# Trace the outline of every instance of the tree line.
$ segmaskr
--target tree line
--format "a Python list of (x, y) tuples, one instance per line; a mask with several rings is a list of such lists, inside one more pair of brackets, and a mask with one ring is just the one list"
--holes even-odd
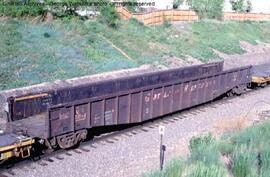
[[(116, 27), (117, 25), (118, 15), (115, 10), (114, 5), (110, 0), (59, 0), (56, 4), (55, 0), (0, 0), (0, 16), (22, 17), (25, 16), (37, 16), (42, 15), (49, 12), (55, 17), (59, 18), (76, 16), (79, 14), (75, 12), (79, 9), (81, 10), (85, 8), (88, 10), (98, 11), (100, 15), (98, 15), (98, 19), (102, 22), (107, 24), (112, 27)], [(197, 13), (201, 19), (222, 19), (222, 13), (224, 5), (224, 0), (186, 0), (186, 1), (190, 8), (197, 12)], [(252, 9), (252, 5), (250, 0), (230, 0), (230, 2), (234, 11), (245, 12), (243, 11), (250, 12)], [(133, 11), (137, 9), (132, 3), (137, 2), (136, 0), (125, 0), (123, 1), (128, 3), (124, 5), (129, 9)], [(173, 8), (177, 9), (185, 0), (173, 0)]]

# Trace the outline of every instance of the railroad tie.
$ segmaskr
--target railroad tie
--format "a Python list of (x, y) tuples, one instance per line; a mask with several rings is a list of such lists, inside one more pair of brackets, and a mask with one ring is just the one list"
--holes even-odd
[(48, 161), (49, 162), (53, 162), (55, 161), (50, 158), (45, 158), (44, 160)]
[(73, 155), (69, 152), (65, 152), (65, 153), (67, 156), (71, 156)]
[(79, 148), (79, 149), (85, 152), (88, 152), (91, 151), (82, 147)]
[(108, 143), (110, 144), (113, 144), (115, 142), (113, 141), (112, 141), (108, 139), (104, 141)]
[(74, 149), (73, 151), (78, 154), (79, 154), (83, 153), (77, 149)]
[(58, 155), (54, 157), (58, 160), (64, 160), (64, 158)]
[(47, 166), (48, 164), (41, 160), (42, 161), (39, 161), (36, 163), (42, 166)]

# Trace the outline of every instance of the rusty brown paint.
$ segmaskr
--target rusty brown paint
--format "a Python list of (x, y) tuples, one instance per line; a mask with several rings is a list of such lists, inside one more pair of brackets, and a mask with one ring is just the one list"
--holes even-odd
[[(91, 112), (91, 114), (86, 117), (91, 124), (88, 128), (108, 125), (136, 123), (162, 116), (177, 111), (210, 101), (232, 89), (239, 84), (246, 84), (250, 82), (249, 78), (243, 75), (250, 69), (249, 67), (232, 70), (232, 71), (216, 73), (217, 74), (205, 77), (201, 77), (187, 82), (181, 83), (181, 81), (157, 87), (153, 86), (150, 90), (132, 91), (128, 94), (121, 95), (121, 94), (99, 100), (92, 100), (90, 99), (84, 102), (67, 104), (66, 106), (75, 106), (75, 113), (76, 111), (76, 106), (91, 105), (91, 110), (80, 111), (83, 112)], [(76, 112), (73, 116), (71, 112), (70, 114), (65, 114), (70, 116), (70, 120), (76, 120)], [(242, 76), (245, 78), (234, 80), (233, 77), (236, 73), (238, 77)], [(55, 107), (50, 110), (51, 111), (59, 108)], [(90, 107), (85, 106), (86, 109), (89, 109)], [(66, 107), (60, 108), (66, 110)]]
[[(64, 103), (49, 106), (48, 113), (44, 115), (45, 122), (44, 126), (46, 126), (44, 135), (48, 135), (47, 138), (61, 135), (67, 133), (77, 131), (81, 129), (96, 127), (134, 123), (138, 123), (188, 108), (210, 101), (227, 92), (239, 85), (250, 83), (251, 79), (250, 74), (250, 67), (242, 67), (227, 71), (211, 72), (207, 75), (201, 75), (188, 79), (181, 75), (177, 75), (180, 70), (172, 70), (162, 73), (158, 72), (154, 75), (130, 78), (123, 80), (117, 79), (113, 82), (98, 83), (90, 86), (88, 90), (95, 90), (93, 97), (89, 97), (82, 89), (73, 89), (63, 92), (59, 92), (63, 96), (58, 99), (64, 101)], [(82, 98), (66, 101), (72, 98), (76, 92)], [(188, 71), (182, 74), (191, 75), (195, 68), (191, 68), (192, 72)], [(24, 102), (30, 109), (33, 102)], [(28, 110), (23, 108), (23, 111)], [(37, 125), (33, 124), (33, 127)], [(103, 88), (106, 90), (101, 90)]]
[(181, 68), (173, 69), (162, 71), (158, 71), (145, 74), (139, 74), (134, 76), (118, 78), (105, 81), (98, 81), (95, 83), (88, 84), (80, 83), (76, 86), (72, 86), (51, 90), (46, 91), (46, 93), (33, 93), (33, 95), (21, 95), (13, 99), (9, 99), (9, 104), (11, 108), (10, 119), (11, 121), (23, 119), (32, 116), (42, 113), (46, 112), (48, 108), (54, 106), (82, 100), (83, 99), (88, 99), (96, 97), (104, 98), (104, 96), (113, 94), (117, 92), (119, 94), (124, 92), (128, 93), (130, 90), (135, 90), (140, 91), (140, 89), (149, 87), (150, 88), (157, 85), (163, 85), (167, 82), (173, 82), (180, 78), (187, 81), (201, 76), (206, 76), (220, 72), (223, 70), (223, 62), (217, 62), (212, 64), (206, 64)]

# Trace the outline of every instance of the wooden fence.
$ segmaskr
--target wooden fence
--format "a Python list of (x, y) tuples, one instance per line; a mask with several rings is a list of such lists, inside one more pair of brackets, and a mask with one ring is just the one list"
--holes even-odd
[(225, 12), (223, 15), (223, 19), (226, 20), (245, 21), (243, 20), (258, 21), (266, 21), (270, 20), (270, 14), (266, 14), (252, 13), (243, 13), (229, 12)]
[(173, 10), (160, 10), (152, 12), (144, 13), (132, 13), (127, 10), (127, 9), (121, 7), (117, 7), (119, 8), (116, 8), (117, 12), (119, 13), (121, 18), (125, 20), (132, 18), (134, 18), (142, 22), (146, 25), (152, 25), (161, 24), (166, 21), (172, 22), (177, 21), (197, 21), (199, 18), (197, 14), (193, 11)]
[[(122, 19), (126, 20), (132, 18), (134, 18), (142, 22), (146, 25), (152, 25), (161, 24), (165, 22), (166, 21), (172, 22), (181, 21), (195, 21), (199, 20), (199, 18), (195, 11), (187, 10), (176, 10), (172, 9), (168, 10), (161, 10), (145, 13), (133, 13), (129, 12), (126, 8), (121, 7), (117, 7), (116, 10), (119, 14)], [(245, 21), (243, 20), (258, 21), (265, 21), (270, 20), (270, 14), (265, 14), (247, 13), (243, 13), (225, 12), (223, 15), (223, 19), (226, 20)]]

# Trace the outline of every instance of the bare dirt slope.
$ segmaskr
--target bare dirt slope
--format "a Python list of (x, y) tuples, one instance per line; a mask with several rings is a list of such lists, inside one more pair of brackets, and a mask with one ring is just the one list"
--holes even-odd
[[(256, 45), (251, 44), (245, 41), (240, 41), (240, 45), (244, 52), (244, 54), (239, 54), (229, 55), (221, 52), (214, 49), (213, 50), (221, 59), (219, 60), (224, 60), (224, 69), (228, 69), (236, 67), (252, 65), (259, 65), (267, 63), (270, 63), (270, 44), (257, 41)], [(159, 68), (165, 69), (177, 67), (183, 67), (191, 65), (202, 64), (202, 62), (190, 56), (186, 56), (185, 60), (182, 58), (178, 58), (174, 56), (166, 56), (162, 58), (167, 65), (167, 67), (158, 63), (154, 63), (155, 66)], [(216, 61), (218, 59), (213, 59), (208, 62)]]
[(241, 48), (246, 52), (243, 54), (228, 55), (218, 51), (214, 50), (219, 56), (220, 57), (224, 59), (225, 63), (225, 68), (231, 68), (239, 66), (256, 65), (260, 65), (266, 63), (270, 63), (270, 44), (264, 43), (258, 41), (258, 43), (257, 45), (253, 45), (247, 42), (243, 41), (240, 42)]

